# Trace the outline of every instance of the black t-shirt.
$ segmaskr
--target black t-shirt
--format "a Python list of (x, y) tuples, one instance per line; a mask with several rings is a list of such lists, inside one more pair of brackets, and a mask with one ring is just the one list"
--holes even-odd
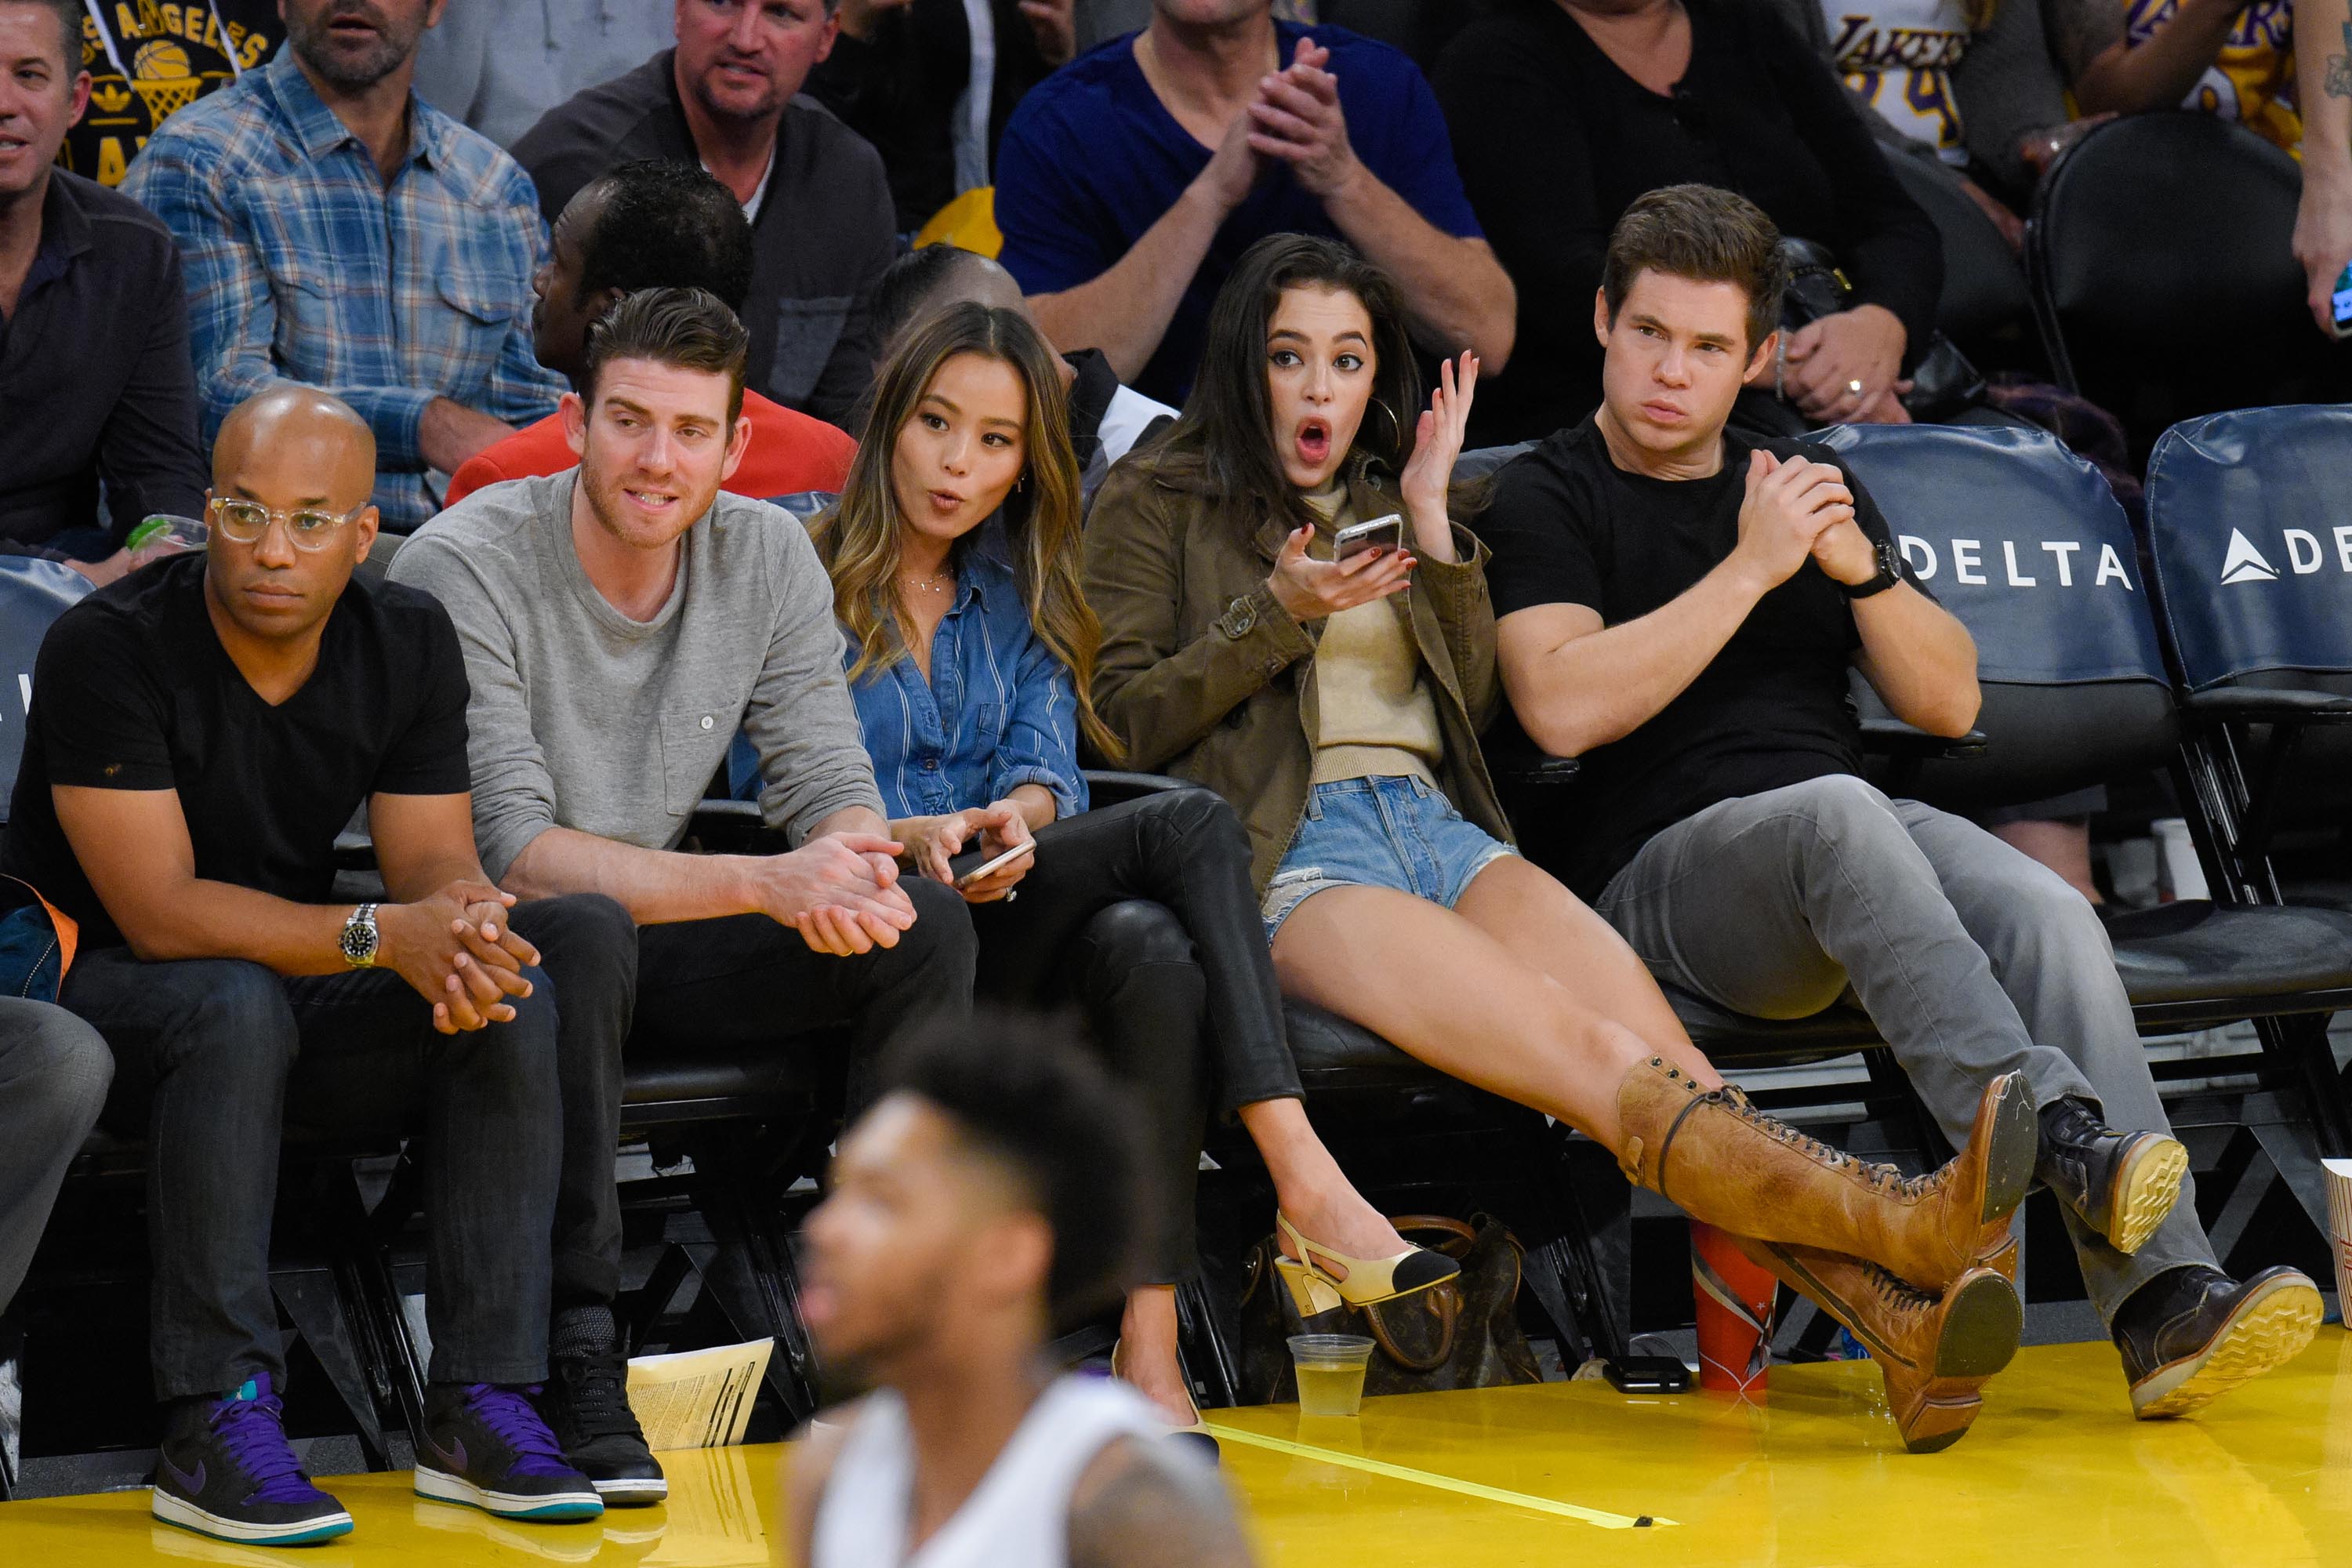
[[(1850, 695), (1849, 669), (1860, 640), (1850, 602), (1812, 562), (1763, 597), (1725, 647), (1687, 688), (1633, 734), (1588, 752), (1562, 817), (1517, 823), (1532, 854), (1590, 900), (1659, 831), (1714, 804), (1831, 774), (1859, 772), (1861, 734)], [(1550, 603), (1582, 604), (1614, 626), (1655, 611), (1690, 589), (1735, 549), (1749, 453), (1753, 447), (1837, 465), (1855, 497), (1857, 522), (1874, 542), (1889, 536), (1885, 519), (1860, 482), (1822, 447), (1795, 440), (1749, 441), (1727, 431), (1723, 468), (1709, 479), (1670, 482), (1626, 473), (1613, 463), (1591, 419), (1549, 438), (1500, 471), (1492, 504), (1475, 527), (1493, 552), (1486, 571), (1496, 617)], [(1488, 742), (1505, 766), (1534, 749), (1507, 707)]]
[(178, 792), (194, 847), (195, 875), (308, 904), (331, 898), (334, 839), (371, 794), (457, 795), (468, 791), (466, 712), (469, 693), (456, 633), (445, 610), (429, 595), (396, 584), (351, 584), (328, 620), (316, 669), (298, 692), (273, 709), (256, 693), (221, 646), (204, 605), (205, 556), (193, 552), (142, 570), (73, 605), (47, 633), (36, 663), (33, 696), (0, 868), (33, 886), (82, 925), (82, 942), (96, 947), (122, 941), (80, 869), (54, 810), (51, 785)]

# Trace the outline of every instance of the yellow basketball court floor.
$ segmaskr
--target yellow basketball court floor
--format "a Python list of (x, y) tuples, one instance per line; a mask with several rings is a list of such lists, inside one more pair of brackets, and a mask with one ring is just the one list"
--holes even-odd
[[(1484, 1568), (1503, 1564), (1771, 1565), (1775, 1568), (1957, 1568), (1981, 1563), (2071, 1568), (2352, 1564), (2352, 1336), (2331, 1325), (2294, 1365), (2220, 1401), (2197, 1420), (2144, 1425), (2130, 1420), (2114, 1352), (2102, 1343), (2030, 1348), (1993, 1386), (1986, 1413), (1968, 1439), (1940, 1456), (1906, 1457), (1882, 1413), (1875, 1370), (1863, 1363), (1776, 1368), (1764, 1404), (1706, 1394), (1628, 1399), (1601, 1384), (1556, 1384), (1370, 1401), (1360, 1421), (1303, 1420), (1287, 1406), (1218, 1412), (1227, 1477), (1245, 1500), (1264, 1560), (1274, 1568)], [(345, 1478), (331, 1484), (359, 1522), (354, 1536), (323, 1547), (274, 1552), (217, 1544), (149, 1521), (144, 1491), (0, 1504), (0, 1563), (14, 1568), (61, 1568), (170, 1562), (296, 1568), (361, 1568), (373, 1563), (641, 1565), (645, 1568), (733, 1568), (781, 1561), (778, 1479), (790, 1450), (770, 1447), (664, 1456), (674, 1490), (666, 1508), (609, 1512), (599, 1524), (529, 1528), (412, 1497), (404, 1474)]]

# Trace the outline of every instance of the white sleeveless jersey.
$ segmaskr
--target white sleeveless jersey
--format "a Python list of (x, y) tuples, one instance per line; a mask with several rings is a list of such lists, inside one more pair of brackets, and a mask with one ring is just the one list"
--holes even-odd
[(1066, 1568), (1069, 1506), (1076, 1485), (1088, 1465), (1118, 1436), (1150, 1439), (1167, 1430), (1148, 1403), (1123, 1384), (1101, 1378), (1064, 1376), (1040, 1396), (968, 1500), (913, 1556), (908, 1553), (915, 1456), (904, 1404), (894, 1392), (869, 1395), (836, 1457), (819, 1503), (813, 1532), (812, 1568)]
[(1967, 50), (1970, 36), (1962, 0), (1822, 0), (1832, 64), (1846, 84), (1901, 134), (1931, 146), (1948, 162), (1965, 163), (1960, 112), (1952, 89), (1951, 72)]

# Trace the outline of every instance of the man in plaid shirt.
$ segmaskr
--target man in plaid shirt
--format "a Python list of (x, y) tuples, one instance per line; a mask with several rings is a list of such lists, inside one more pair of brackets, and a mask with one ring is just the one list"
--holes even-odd
[(410, 86), (417, 44), (443, 0), (284, 0), (289, 45), (273, 61), (172, 116), (133, 162), (122, 187), (174, 231), (184, 255), (205, 441), (229, 411), (273, 382), (293, 380), (325, 388), (360, 412), (374, 432), (380, 467), (373, 499), (387, 527), (404, 533), (434, 515), (446, 475), (484, 447), (552, 411), (563, 384), (538, 364), (532, 346), (530, 277), (547, 255), (547, 233), (529, 176), (495, 144), (415, 97)]

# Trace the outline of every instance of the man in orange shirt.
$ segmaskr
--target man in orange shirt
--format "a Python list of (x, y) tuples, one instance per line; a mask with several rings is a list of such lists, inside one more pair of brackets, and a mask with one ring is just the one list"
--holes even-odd
[[(551, 257), (532, 279), (535, 353), (545, 367), (578, 382), (591, 327), (633, 290), (655, 287), (703, 288), (740, 312), (751, 283), (752, 234), (740, 204), (722, 184), (693, 163), (643, 159), (621, 165), (579, 190), (552, 227)], [(856, 447), (854, 439), (829, 424), (794, 411), (746, 389), (742, 411), (752, 426), (749, 449), (725, 488), (729, 492), (764, 500), (807, 491), (839, 491)], [(453, 505), (477, 489), (499, 481), (559, 473), (577, 463), (558, 416), (551, 416), (496, 443), (463, 465), (453, 478), (444, 504)]]

